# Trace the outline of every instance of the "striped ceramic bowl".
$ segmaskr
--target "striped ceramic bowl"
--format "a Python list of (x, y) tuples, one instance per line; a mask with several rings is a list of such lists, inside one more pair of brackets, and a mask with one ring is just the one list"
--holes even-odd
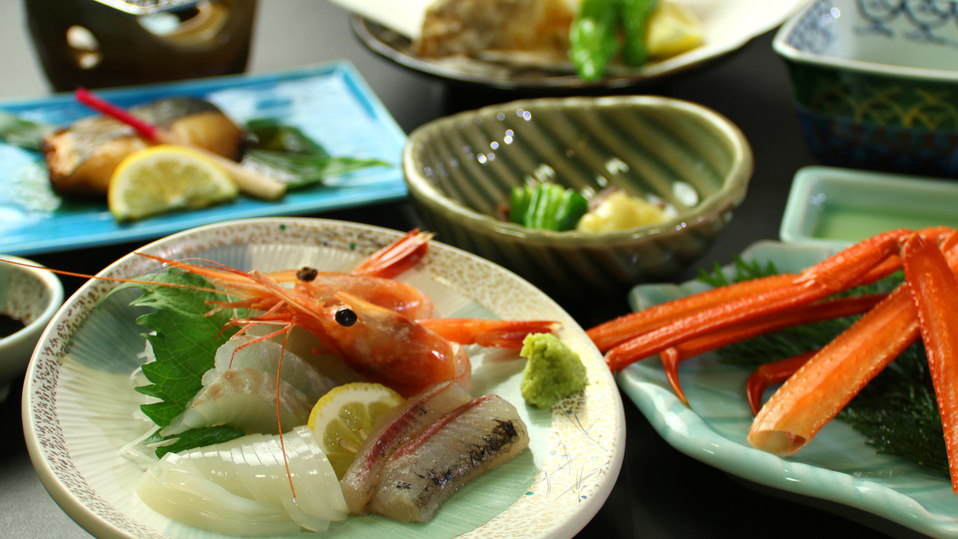
[[(590, 97), (552, 98), (510, 102), (435, 120), (412, 133), (404, 150), (403, 165), (410, 197), (419, 215), (438, 238), (507, 267), (555, 297), (592, 296), (597, 293), (620, 293), (635, 284), (672, 278), (704, 253), (728, 222), (745, 195), (753, 164), (751, 148), (739, 129), (722, 115), (695, 104), (661, 96)], [(548, 178), (589, 195), (614, 185), (633, 195), (662, 202), (670, 211), (669, 219), (658, 224), (602, 233), (556, 232), (529, 229), (501, 220), (499, 207), (509, 200), (510, 189), (532, 179)]]

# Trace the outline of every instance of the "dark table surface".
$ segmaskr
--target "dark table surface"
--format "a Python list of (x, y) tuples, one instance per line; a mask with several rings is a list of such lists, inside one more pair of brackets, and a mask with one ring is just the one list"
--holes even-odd
[[(657, 434), (631, 401), (624, 397), (627, 432), (624, 466), (608, 501), (578, 536), (612, 538), (711, 538), (773, 535), (782, 539), (811, 537), (826, 534), (869, 538), (902, 532), (887, 524), (878, 531), (816, 507), (813, 500), (785, 500), (774, 492), (758, 492), (757, 488), (674, 450)], [(693, 269), (675, 280), (688, 279), (696, 268), (725, 262), (758, 239), (776, 239), (791, 181), (798, 168), (817, 164), (801, 136), (793, 109), (786, 67), (770, 47), (774, 32), (760, 36), (741, 50), (703, 68), (657, 84), (619, 93), (647, 93), (689, 100), (714, 109), (739, 126), (753, 147), (755, 166), (747, 196), (727, 230)], [(322, 1), (261, 0), (249, 71), (281, 69), (345, 58), (352, 61), (406, 133), (429, 121), (453, 112), (533, 95), (458, 87), (404, 69), (369, 52), (350, 34), (348, 12)], [(16, 382), (7, 401), (0, 404), (0, 428), (5, 443), (0, 444), (0, 537), (90, 537), (50, 499), (32, 467), (22, 435), (20, 393), (22, 379)], [(0, 97), (37, 95), (46, 91), (30, 51), (20, 23), (19, 13), (6, 1), (0, 8), (0, 43), (8, 43), (24, 57), (0, 56)], [(141, 245), (133, 243), (31, 256), (43, 265), (92, 274)], [(406, 230), (421, 223), (408, 202), (404, 201), (312, 215)], [(562, 305), (585, 328), (627, 311), (626, 297), (597, 298), (591, 303)], [(83, 283), (78, 279), (62, 278), (68, 296)]]

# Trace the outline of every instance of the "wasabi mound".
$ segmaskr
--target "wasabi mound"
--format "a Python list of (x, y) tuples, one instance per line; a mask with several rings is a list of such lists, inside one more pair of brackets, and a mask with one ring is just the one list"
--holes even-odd
[(582, 390), (587, 383), (586, 370), (577, 354), (551, 333), (529, 334), (524, 340), (520, 355), (528, 359), (520, 385), (521, 394), (527, 403), (542, 408), (550, 408), (556, 401)]

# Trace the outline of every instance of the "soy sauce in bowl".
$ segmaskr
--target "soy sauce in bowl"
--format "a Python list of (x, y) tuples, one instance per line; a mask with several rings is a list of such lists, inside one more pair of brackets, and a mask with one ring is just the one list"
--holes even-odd
[(5, 338), (23, 329), (27, 325), (21, 319), (5, 314), (0, 314), (0, 339)]

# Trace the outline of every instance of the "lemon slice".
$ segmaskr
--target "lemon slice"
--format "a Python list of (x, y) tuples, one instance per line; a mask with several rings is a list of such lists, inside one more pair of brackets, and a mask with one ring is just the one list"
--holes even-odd
[(646, 44), (649, 56), (656, 59), (664, 59), (690, 50), (700, 45), (703, 40), (701, 24), (696, 15), (689, 8), (671, 1), (662, 0), (650, 16), (648, 22)]
[(380, 384), (360, 382), (338, 386), (319, 399), (312, 411), (307, 423), (333, 467), (338, 478), (342, 478), (378, 418), (390, 409), (403, 402), (403, 397), (393, 390)]
[(200, 152), (177, 145), (158, 145), (133, 154), (124, 159), (113, 173), (108, 192), (108, 204), (110, 211), (118, 221), (127, 221), (176, 210), (199, 208), (235, 198), (238, 189), (221, 168)]

